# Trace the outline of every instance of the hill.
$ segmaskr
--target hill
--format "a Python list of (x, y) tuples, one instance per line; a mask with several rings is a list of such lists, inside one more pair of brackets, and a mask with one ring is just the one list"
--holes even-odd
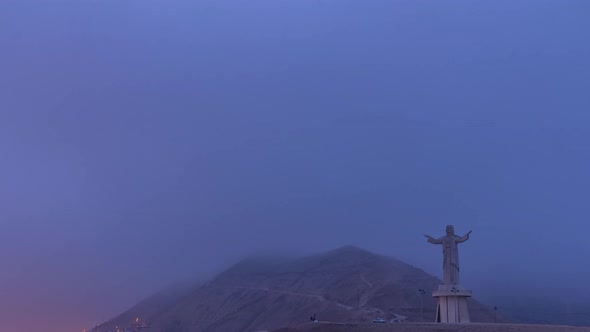
[[(217, 276), (211, 281), (183, 295), (162, 300), (161, 296), (144, 302), (113, 320), (102, 325), (100, 331), (107, 331), (116, 325), (123, 326), (122, 318), (140, 317), (153, 325), (151, 331), (165, 332), (228, 331), (246, 331), (269, 330), (282, 327), (297, 326), (309, 321), (311, 316), (315, 314), (317, 319), (335, 322), (368, 322), (377, 317), (391, 320), (404, 315), (407, 321), (421, 321), (419, 289), (433, 290), (437, 287), (440, 280), (414, 267), (394, 258), (379, 255), (351, 246), (347, 246), (325, 253), (294, 259), (251, 258), (240, 262)], [(470, 312), (474, 321), (489, 322), (494, 320), (494, 312), (474, 300), (470, 300)], [(436, 303), (428, 294), (423, 296), (423, 321), (434, 321)], [(143, 308), (156, 308), (160, 309), (142, 312)], [(159, 305), (150, 304), (158, 300)]]
[(140, 316), (142, 321), (151, 321), (157, 318), (161, 313), (166, 311), (177, 303), (183, 298), (187, 296), (199, 287), (203, 283), (184, 282), (173, 285), (162, 290), (141, 301), (128, 310), (112, 319), (108, 322), (99, 325), (94, 331), (115, 331), (117, 326), (124, 328), (128, 326)]

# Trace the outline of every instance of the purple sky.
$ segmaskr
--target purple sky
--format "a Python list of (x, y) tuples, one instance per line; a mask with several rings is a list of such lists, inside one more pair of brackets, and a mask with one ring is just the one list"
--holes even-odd
[(459, 234), (473, 228), (472, 238), (461, 251), (463, 281), (482, 298), (511, 290), (526, 292), (551, 284), (553, 292), (586, 292), (590, 269), (584, 258), (588, 251), (590, 176), (590, 26), (588, 1), (401, 1), (293, 0), (289, 1), (89, 0), (0, 0), (0, 330), (8, 332), (41, 331), (78, 331), (118, 313), (149, 294), (175, 281), (208, 276), (245, 255), (268, 250), (308, 253), (350, 244), (397, 257), (439, 276), (441, 253), (427, 244), (421, 234), (442, 235), (446, 224), (454, 223)]

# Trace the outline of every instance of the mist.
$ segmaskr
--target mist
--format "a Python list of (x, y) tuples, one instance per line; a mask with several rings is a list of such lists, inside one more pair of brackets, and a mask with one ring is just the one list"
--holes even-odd
[(163, 287), (184, 280), (204, 280), (245, 256), (270, 252), (309, 254), (349, 244), (399, 258), (439, 277), (442, 269), (440, 248), (427, 244), (422, 234), (441, 236), (448, 223), (461, 235), (472, 229), (471, 239), (460, 246), (463, 282), (482, 300), (496, 296), (516, 298), (536, 292), (557, 298), (572, 292), (587, 297), (590, 268), (583, 258), (587, 250), (590, 179), (590, 98), (587, 92), (590, 80), (588, 1), (335, 1), (161, 1), (26, 1), (3, 0), (0, 4), (0, 226), (0, 331), (80, 330), (111, 317)]

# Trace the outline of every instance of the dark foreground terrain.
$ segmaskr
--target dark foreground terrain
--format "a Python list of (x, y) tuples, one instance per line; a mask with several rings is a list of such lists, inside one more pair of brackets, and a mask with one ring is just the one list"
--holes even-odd
[(446, 324), (424, 323), (381, 324), (344, 324), (322, 323), (312, 323), (293, 328), (284, 328), (275, 330), (272, 332), (387, 332), (487, 332), (590, 332), (590, 327), (580, 327), (549, 325), (513, 324), (476, 323), (466, 324)]

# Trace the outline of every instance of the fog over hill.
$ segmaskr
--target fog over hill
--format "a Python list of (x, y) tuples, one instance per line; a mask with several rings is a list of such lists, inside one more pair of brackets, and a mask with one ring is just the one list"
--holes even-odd
[[(115, 326), (127, 326), (136, 316), (151, 324), (154, 331), (247, 331), (264, 330), (289, 326), (296, 326), (306, 322), (315, 314), (317, 319), (338, 322), (367, 322), (379, 317), (391, 320), (404, 315), (407, 321), (421, 321), (419, 289), (434, 290), (441, 280), (395, 258), (375, 254), (353, 246), (346, 246), (329, 252), (298, 258), (255, 257), (243, 260), (196, 289), (188, 289), (165, 296), (155, 296), (139, 304), (123, 314), (103, 325), (98, 331), (107, 331)], [(473, 321), (488, 322), (494, 321), (494, 312), (475, 300), (470, 300), (470, 310)], [(423, 298), (423, 318), (427, 321), (434, 321), (436, 303), (427, 293)]]

